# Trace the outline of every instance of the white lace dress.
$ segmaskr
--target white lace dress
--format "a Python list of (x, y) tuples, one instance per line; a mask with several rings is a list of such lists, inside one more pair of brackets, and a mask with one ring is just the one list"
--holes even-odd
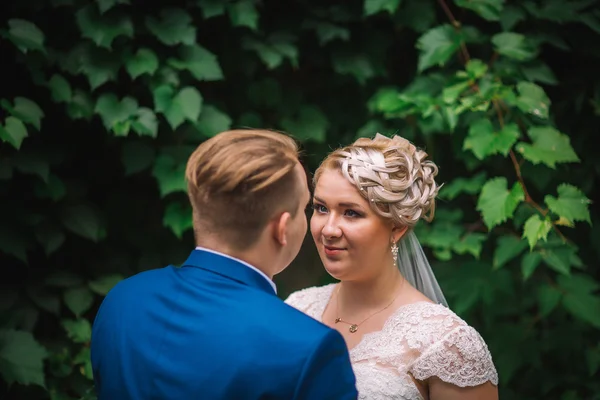
[[(378, 400), (419, 400), (423, 399), (409, 374), (420, 380), (435, 376), (444, 381), (462, 387), (479, 385), (489, 381), (497, 386), (498, 376), (489, 351), (484, 341), (477, 331), (446, 307), (428, 302), (419, 302), (401, 306), (389, 317), (380, 331), (365, 334), (359, 344), (349, 351), (357, 382), (359, 399)], [(331, 284), (326, 286), (309, 288), (292, 293), (285, 302), (320, 321), (331, 296), (335, 285)]]

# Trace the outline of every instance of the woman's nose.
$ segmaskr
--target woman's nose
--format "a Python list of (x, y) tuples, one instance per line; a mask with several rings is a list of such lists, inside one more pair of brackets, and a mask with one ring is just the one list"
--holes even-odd
[(342, 233), (342, 232), (336, 219), (332, 217), (329, 217), (324, 225), (322, 231), (323, 236), (327, 238), (331, 238), (340, 237)]

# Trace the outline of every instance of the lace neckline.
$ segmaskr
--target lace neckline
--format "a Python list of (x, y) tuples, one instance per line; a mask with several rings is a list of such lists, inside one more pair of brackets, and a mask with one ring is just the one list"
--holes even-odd
[[(416, 302), (404, 304), (395, 309), (385, 321), (381, 329), (376, 331), (368, 332), (364, 334), (359, 342), (349, 350), (351, 356), (355, 354), (357, 350), (365, 346), (368, 340), (383, 334), (389, 330), (395, 320), (402, 314), (413, 306), (418, 305), (429, 304), (433, 306), (437, 304), (422, 300)], [(327, 287), (327, 291), (325, 294), (323, 303), (316, 310), (315, 314), (319, 321), (323, 323), (323, 315), (332, 298), (336, 284), (331, 284)]]

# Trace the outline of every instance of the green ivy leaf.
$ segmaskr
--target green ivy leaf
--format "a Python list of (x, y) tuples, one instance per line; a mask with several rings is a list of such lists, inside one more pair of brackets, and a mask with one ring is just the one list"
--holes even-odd
[(517, 88), (519, 95), (515, 101), (515, 105), (524, 112), (532, 114), (540, 118), (547, 119), (550, 105), (550, 100), (542, 88), (534, 83), (528, 82), (519, 82)]
[(134, 27), (130, 17), (124, 14), (114, 13), (109, 16), (102, 16), (95, 5), (91, 4), (76, 12), (75, 17), (79, 28), (82, 33), (82, 36), (91, 40), (98, 46), (110, 49), (115, 38), (122, 35), (133, 39), (134, 33)]
[(181, 239), (184, 232), (185, 232), (193, 227), (192, 214), (192, 210), (188, 203), (183, 204), (180, 202), (172, 202), (167, 205), (165, 211), (163, 218), (163, 226), (170, 228), (177, 238)]
[(62, 75), (58, 74), (54, 74), (48, 82), (48, 86), (51, 92), (52, 97), (54, 101), (59, 103), (63, 102), (67, 103), (71, 102), (73, 96), (71, 87), (69, 83)]
[(179, 70), (188, 70), (195, 79), (202, 81), (215, 81), (224, 79), (221, 68), (215, 55), (201, 46), (194, 44), (195, 45), (181, 47), (179, 53), (180, 54), (179, 59), (174, 59), (172, 58), (167, 61), (169, 65)]
[(87, 77), (92, 91), (109, 81), (114, 81), (117, 77), (118, 71), (121, 66), (121, 60), (109, 51), (103, 48), (94, 48), (90, 46), (85, 46), (81, 49), (74, 49), (75, 54), (74, 57), (79, 57), (78, 71), (83, 72)]
[(46, 222), (37, 226), (35, 232), (36, 238), (43, 247), (46, 255), (48, 256), (55, 252), (65, 241), (66, 237), (62, 230), (55, 223)]
[(437, 15), (436, 17), (437, 6), (435, 3), (427, 2), (420, 0), (402, 0), (402, 7), (401, 12), (397, 12), (394, 16), (394, 20), (397, 22), (398, 26), (405, 26), (410, 28), (419, 33), (423, 33), (436, 23)]
[(541, 317), (547, 317), (558, 305), (562, 297), (562, 292), (556, 288), (552, 286), (540, 286), (537, 292), (537, 297), (539, 309), (539, 313)]
[(510, 150), (520, 135), (518, 127), (515, 123), (506, 124), (500, 131), (496, 133), (490, 119), (479, 119), (473, 123), (469, 129), (468, 136), (464, 142), (463, 149), (468, 150), (472, 150), (476, 157), (481, 161), (488, 156), (496, 154), (500, 154), (507, 156)]
[(520, 8), (516, 6), (510, 5), (505, 5), (500, 14), (500, 23), (502, 27), (503, 31), (511, 31), (518, 23), (526, 18), (525, 12)]
[(531, 250), (540, 239), (547, 240), (547, 236), (549, 232), (552, 228), (552, 222), (545, 218), (542, 220), (539, 215), (536, 214), (527, 219), (524, 226), (523, 238), (527, 238)]
[(18, 150), (20, 148), (23, 141), (28, 135), (27, 129), (21, 120), (14, 117), (10, 116), (6, 118), (4, 126), (0, 125), (0, 139), (4, 142), (9, 142), (12, 146)]
[(155, 161), (152, 174), (157, 180), (161, 196), (164, 197), (171, 193), (180, 191), (187, 192), (187, 184), (185, 180), (185, 170), (186, 166), (184, 160), (177, 161), (169, 155), (165, 154), (159, 154)]
[(255, 52), (267, 67), (269, 69), (273, 69), (281, 65), (285, 58), (288, 58), (293, 66), (297, 66), (298, 51), (296, 46), (290, 41), (294, 40), (291, 37), (284, 34), (275, 34), (265, 42), (258, 41), (257, 39), (245, 37), (242, 42), (242, 47), (247, 50), (251, 50)]
[(521, 71), (527, 80), (539, 82), (550, 85), (557, 85), (558, 81), (553, 72), (547, 64), (539, 61), (526, 65), (521, 66)]
[(56, 202), (64, 198), (66, 194), (66, 189), (65, 185), (61, 179), (57, 176), (51, 173), (50, 173), (48, 177), (47, 182), (36, 182), (34, 189), (35, 196), (41, 199), (50, 199), (55, 202)]
[(577, 265), (580, 261), (576, 256), (575, 248), (561, 242), (556, 243), (549, 240), (547, 243), (541, 243), (541, 248), (540, 253), (545, 264), (554, 270), (564, 275), (570, 275), (571, 267)]
[(115, 5), (120, 4), (130, 4), (130, 0), (97, 0), (98, 6), (98, 8), (101, 14), (103, 14), (114, 7)]
[(470, 79), (475, 80), (479, 79), (487, 73), (488, 69), (488, 65), (481, 60), (477, 59), (472, 59), (467, 62), (465, 69), (466, 73)]
[(89, 343), (91, 340), (92, 332), (92, 328), (90, 322), (86, 319), (82, 319), (72, 320), (68, 319), (66, 320), (62, 320), (61, 324), (67, 333), (68, 337), (75, 343)]
[(259, 14), (252, 0), (240, 0), (232, 4), (228, 4), (227, 8), (229, 14), (230, 20), (233, 26), (241, 26), (250, 28), (252, 30), (257, 30), (258, 26)]
[(393, 15), (399, 7), (401, 0), (364, 0), (364, 7), (363, 16), (370, 16), (378, 13), (382, 11), (386, 11)]
[(479, 260), (483, 244), (487, 238), (487, 235), (480, 233), (469, 233), (460, 239), (462, 240), (452, 243), (452, 249), (458, 254), (464, 254), (468, 253), (472, 255)]
[(94, 114), (94, 110), (95, 106), (93, 101), (89, 94), (81, 90), (77, 89), (74, 92), (73, 97), (67, 108), (67, 112), (70, 118), (75, 120), (80, 119), (84, 119), (89, 120)]
[(71, 288), (66, 290), (63, 294), (63, 299), (66, 305), (75, 315), (75, 316), (79, 317), (90, 309), (93, 303), (94, 296), (87, 286), (80, 286), (82, 287)]
[(39, 308), (55, 315), (59, 315), (60, 311), (60, 300), (59, 296), (55, 293), (49, 291), (39, 284), (35, 286), (27, 286), (27, 293), (29, 297), (35, 304)]
[(524, 35), (512, 32), (502, 32), (493, 36), (491, 40), (495, 47), (495, 50), (500, 54), (518, 61), (526, 61), (534, 59), (538, 55), (538, 50), (530, 43), (529, 43)]
[(200, 93), (196, 88), (192, 87), (185, 87), (175, 96), (174, 100), (174, 104), (176, 104), (180, 107), (185, 118), (192, 122), (196, 122), (198, 120), (202, 107), (203, 99)]
[(212, 105), (204, 105), (198, 121), (196, 125), (197, 129), (204, 135), (208, 137), (212, 137), (218, 133), (228, 130), (231, 128), (232, 121), (230, 117)]
[(168, 110), (172, 103), (173, 96), (175, 91), (173, 87), (167, 84), (156, 87), (153, 91), (154, 110), (157, 112), (161, 112), (163, 113)]
[(489, 21), (498, 21), (500, 18), (500, 13), (502, 12), (504, 0), (454, 0), (455, 4), (460, 7), (470, 9), (477, 13), (481, 17)]
[(151, 49), (145, 48), (140, 48), (136, 53), (128, 56), (125, 61), (125, 67), (130, 76), (134, 79), (146, 73), (153, 76), (159, 65), (159, 61), (157, 56)]
[(223, 15), (225, 12), (225, 8), (226, 4), (221, 0), (199, 0), (199, 4), (202, 11), (203, 17), (204, 19), (208, 19), (217, 16)]
[(590, 215), (588, 207), (591, 202), (576, 186), (564, 183), (558, 186), (558, 198), (547, 194), (544, 199), (550, 210), (559, 216), (565, 218), (570, 222), (583, 221), (591, 223)]
[(281, 125), (287, 132), (303, 141), (307, 141), (311, 140), (322, 143), (326, 140), (326, 132), (330, 122), (320, 109), (315, 106), (303, 106), (300, 110), (296, 118), (292, 118), (286, 117), (281, 120)]
[(532, 252), (525, 254), (522, 259), (521, 265), (523, 280), (528, 280), (537, 268), (542, 260), (542, 256), (537, 252)]
[(105, 275), (88, 283), (89, 288), (96, 293), (102, 296), (106, 296), (108, 293), (114, 286), (125, 278), (122, 274), (110, 274), (109, 275)]
[(22, 97), (16, 97), (14, 100), (14, 107), (11, 111), (14, 116), (18, 118), (23, 122), (28, 123), (32, 125), (39, 131), (41, 128), (41, 120), (45, 115), (39, 106), (34, 102), (26, 98)]
[(155, 113), (151, 110), (142, 106), (141, 108), (137, 109), (131, 123), (132, 128), (141, 136), (149, 136), (156, 139), (158, 132), (158, 121)]
[(9, 30), (8, 31), (8, 37), (21, 51), (25, 53), (29, 50), (37, 50), (45, 52), (44, 44), (45, 38), (43, 32), (34, 24), (26, 20), (14, 18), (9, 20), (8, 21)]
[(178, 44), (193, 45), (196, 41), (196, 29), (192, 24), (192, 17), (184, 10), (177, 8), (167, 8), (160, 11), (160, 19), (151, 16), (145, 18), (146, 26), (164, 45), (173, 46)]
[(565, 293), (562, 304), (567, 311), (572, 315), (588, 323), (594, 327), (600, 330), (600, 313), (597, 312), (600, 310), (600, 297), (580, 291)]
[(551, 168), (555, 168), (556, 163), (578, 162), (581, 161), (574, 151), (570, 143), (569, 137), (550, 126), (537, 126), (529, 129), (528, 134), (534, 143), (530, 144), (522, 142), (517, 144), (516, 148), (523, 156), (526, 159), (534, 164), (542, 163)]
[(486, 177), (485, 172), (480, 172), (470, 178), (459, 177), (447, 184), (444, 184), (440, 192), (440, 197), (446, 199), (451, 200), (455, 198), (462, 193), (465, 193), (473, 195), (479, 193), (485, 181)]
[(497, 246), (494, 252), (493, 261), (493, 269), (498, 269), (505, 265), (506, 263), (515, 258), (523, 252), (527, 247), (527, 243), (520, 238), (514, 235), (504, 235), (506, 236), (501, 236), (498, 240)]
[(44, 367), (43, 362), (47, 358), (48, 354), (45, 348), (39, 343), (35, 339), (32, 334), (28, 332), (9, 329), (2, 329), (0, 332), (0, 373), (7, 384), (19, 383), (23, 385), (29, 385), (34, 384), (45, 388), (44, 377)]
[(133, 142), (126, 142), (122, 148), (121, 160), (125, 168), (125, 175), (128, 176), (142, 171), (151, 166), (154, 160), (155, 152), (153, 148), (144, 142), (138, 141)]
[(76, 205), (65, 208), (62, 214), (62, 223), (66, 228), (77, 235), (88, 239), (94, 242), (98, 242), (105, 236), (105, 232), (98, 214), (89, 206), (81, 204), (82, 205)]
[(442, 66), (449, 60), (460, 47), (461, 37), (450, 24), (445, 24), (431, 29), (426, 32), (418, 39), (416, 47), (419, 51), (418, 71), (421, 72), (435, 65)]
[(509, 192), (507, 186), (507, 180), (503, 177), (498, 177), (488, 180), (482, 189), (477, 205), (477, 210), (481, 212), (486, 226), (490, 229), (512, 217), (515, 210), (519, 203), (524, 200), (524, 193), (521, 186), (517, 181)]
[(319, 44), (323, 47), (328, 43), (337, 39), (344, 41), (348, 41), (350, 38), (350, 32), (348, 29), (332, 23), (324, 21), (308, 20), (303, 25), (303, 29), (313, 29), (316, 33), (319, 40)]
[(353, 76), (360, 84), (364, 84), (368, 79), (373, 78), (376, 74), (375, 70), (370, 59), (367, 55), (360, 53), (356, 53), (334, 52), (332, 58), (332, 64), (335, 72), (339, 74)]
[(118, 123), (121, 123), (126, 121), (133, 116), (134, 116), (138, 109), (138, 104), (136, 100), (130, 97), (124, 97), (120, 102), (114, 93), (105, 93), (98, 98), (95, 109), (95, 112), (99, 114), (103, 121), (105, 128), (110, 131), (114, 131)]

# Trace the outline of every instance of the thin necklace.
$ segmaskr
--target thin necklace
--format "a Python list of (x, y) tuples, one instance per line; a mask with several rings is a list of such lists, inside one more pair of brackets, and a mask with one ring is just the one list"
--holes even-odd
[[(397, 294), (394, 297), (391, 302), (381, 309), (370, 315), (358, 323), (352, 323), (344, 320), (340, 317), (339, 306), (339, 291), (341, 287), (341, 284), (339, 284), (336, 293), (336, 312), (338, 316), (335, 320), (335, 324), (341, 322), (350, 325), (349, 330), (350, 333), (354, 333), (358, 331), (359, 326), (372, 317), (382, 312), (391, 306), (396, 300), (400, 294), (401, 290), (399, 289)], [(404, 282), (404, 278), (401, 285), (402, 288)]]

